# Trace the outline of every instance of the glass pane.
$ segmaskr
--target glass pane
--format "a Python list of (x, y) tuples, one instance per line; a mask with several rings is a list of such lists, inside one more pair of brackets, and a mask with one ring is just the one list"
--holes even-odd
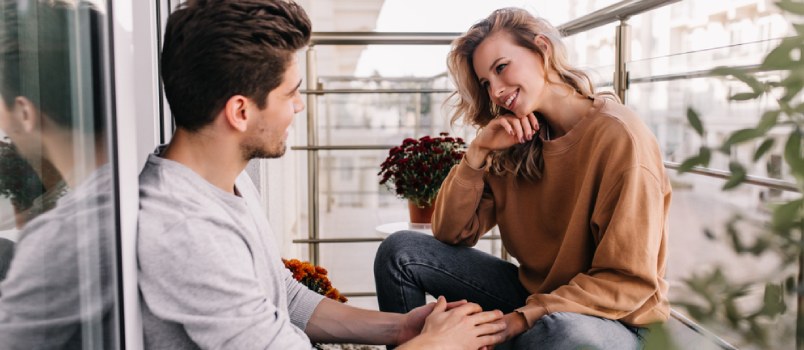
[[(634, 17), (629, 22), (632, 26), (632, 61), (628, 63), (631, 78), (626, 103), (639, 114), (656, 135), (667, 161), (680, 162), (696, 153), (701, 145), (720, 145), (733, 131), (755, 126), (764, 112), (777, 106), (771, 97), (748, 101), (728, 101), (728, 97), (749, 89), (734, 78), (710, 76), (707, 72), (717, 66), (749, 67), (758, 65), (763, 57), (784, 37), (793, 34), (791, 24), (770, 1), (748, 1), (726, 7), (723, 3), (700, 0), (679, 2), (662, 9)], [(740, 348), (793, 348), (795, 340), (795, 300), (785, 293), (786, 312), (777, 317), (747, 316), (763, 306), (766, 284), (779, 286), (786, 278), (797, 276), (795, 263), (788, 262), (782, 249), (774, 248), (760, 252), (753, 249), (766, 245), (778, 248), (780, 235), (770, 235), (771, 208), (793, 198), (799, 198), (800, 194), (747, 185), (722, 192), (723, 180), (692, 174), (682, 175), (669, 171), (674, 190), (670, 216), (670, 235), (667, 277), (671, 284), (670, 299), (675, 308)], [(731, 156), (714, 151), (709, 167), (728, 171), (730, 161), (737, 160), (748, 166), (748, 174), (762, 177), (784, 178), (788, 172), (782, 159), (783, 137), (782, 130), (771, 130), (769, 136), (776, 139), (776, 144), (761, 160), (753, 161), (754, 152), (763, 140), (747, 142), (732, 148)], [(707, 130), (704, 140), (688, 125), (685, 111), (691, 107), (697, 111)], [(715, 307), (710, 316), (702, 317), (683, 305), (689, 303), (707, 308)], [(782, 78), (779, 72), (752, 73), (761, 81), (778, 81)], [(769, 344), (762, 344), (758, 335), (765, 331)], [(744, 294), (730, 299), (728, 294), (741, 289)], [(736, 323), (730, 323), (725, 314), (727, 309)], [(750, 329), (749, 324), (756, 320), (758, 327)]]
[(0, 13), (0, 125), (4, 137), (0, 143), (0, 260), (0, 349), (115, 349), (119, 347), (119, 314), (117, 285), (116, 216), (111, 147), (109, 70), (105, 6), (96, 2), (80, 1), (65, 2), (53, 1), (20, 0), (1, 2)]
[[(737, 297), (734, 307), (745, 315), (762, 308), (765, 284), (778, 284), (787, 278), (797, 275), (797, 264), (781, 260), (785, 255), (773, 249), (757, 256), (750, 249), (763, 241), (778, 244), (779, 237), (766, 231), (771, 219), (770, 213), (773, 206), (800, 195), (794, 193), (777, 191), (758, 186), (744, 185), (730, 191), (722, 191), (723, 180), (691, 174), (678, 175), (675, 171), (669, 171), (673, 187), (673, 198), (670, 210), (670, 233), (667, 278), (670, 283), (669, 297), (675, 308), (685, 314), (690, 314), (683, 304), (708, 305), (705, 299), (714, 303), (719, 310), (726, 307), (727, 293), (737, 291), (740, 284), (751, 283), (753, 287), (742, 290), (746, 295)], [(768, 344), (763, 347), (758, 338), (747, 328), (748, 324), (744, 318), (739, 325), (729, 324), (728, 320), (717, 318), (703, 322), (703, 326), (739, 348), (760, 349), (794, 349), (795, 337), (795, 295), (786, 294), (785, 301), (787, 308), (780, 316), (772, 318), (761, 317), (757, 319), (763, 331), (767, 333)], [(720, 270), (729, 282), (729, 288), (723, 279), (711, 279), (715, 274), (716, 269)], [(736, 253), (734, 246), (738, 242), (747, 249), (740, 253)], [(734, 222), (732, 236), (729, 227)], [(703, 285), (709, 285), (707, 289), (698, 289)], [(734, 221), (739, 215), (740, 221)]]

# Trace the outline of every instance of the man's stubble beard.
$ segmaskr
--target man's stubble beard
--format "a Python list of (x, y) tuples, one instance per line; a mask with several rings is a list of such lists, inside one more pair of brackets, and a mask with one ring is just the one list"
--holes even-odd
[(258, 145), (252, 144), (248, 144), (241, 146), (242, 153), (243, 155), (243, 159), (248, 161), (254, 159), (271, 159), (278, 158), (282, 157), (285, 153), (287, 148), (286, 144), (284, 140), (278, 150), (266, 150)]

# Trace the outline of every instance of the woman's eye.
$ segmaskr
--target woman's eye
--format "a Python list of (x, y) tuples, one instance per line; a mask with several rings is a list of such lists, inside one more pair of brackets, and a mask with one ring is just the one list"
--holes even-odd
[(496, 65), (495, 72), (499, 74), (507, 65), (508, 64), (501, 64), (497, 66)]
[(485, 81), (481, 83), (481, 85), (484, 89), (488, 90), (489, 86), (489, 82), (487, 81)]

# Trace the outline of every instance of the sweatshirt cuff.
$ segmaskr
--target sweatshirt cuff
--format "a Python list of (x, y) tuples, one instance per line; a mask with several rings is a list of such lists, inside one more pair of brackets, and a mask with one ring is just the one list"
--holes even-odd
[(299, 326), (302, 330), (306, 329), (307, 324), (312, 316), (313, 312), (324, 298), (324, 296), (311, 291), (309, 293), (305, 293), (304, 300), (300, 300), (296, 306), (296, 307), (291, 310), (290, 315), (291, 322)]
[(522, 314), (525, 318), (528, 325), (528, 328), (532, 328), (533, 326), (540, 318), (549, 313), (549, 310), (539, 302), (531, 301), (529, 303), (522, 307), (515, 309), (515, 312)]
[(485, 169), (476, 169), (471, 167), (468, 163), (464, 157), (457, 166), (456, 173), (456, 178), (460, 183), (473, 186), (482, 188), (484, 185), (483, 181), (483, 177), (485, 173)]

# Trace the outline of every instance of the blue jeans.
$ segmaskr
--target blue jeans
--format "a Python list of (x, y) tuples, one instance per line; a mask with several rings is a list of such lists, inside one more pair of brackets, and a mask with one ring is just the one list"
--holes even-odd
[[(409, 231), (402, 231), (390, 235), (380, 246), (375, 259), (374, 270), (379, 306), (382, 311), (404, 313), (425, 304), (425, 293), (435, 296), (443, 295), (448, 300), (466, 299), (482, 306), (484, 310), (498, 309), (507, 314), (522, 306), (530, 294), (518, 280), (518, 268), (513, 264), (476, 249), (445, 244), (428, 235)], [(559, 312), (544, 316), (534, 324), (532, 328), (497, 348), (502, 349), (641, 349), (646, 329), (628, 326), (618, 321), (574, 313)]]

